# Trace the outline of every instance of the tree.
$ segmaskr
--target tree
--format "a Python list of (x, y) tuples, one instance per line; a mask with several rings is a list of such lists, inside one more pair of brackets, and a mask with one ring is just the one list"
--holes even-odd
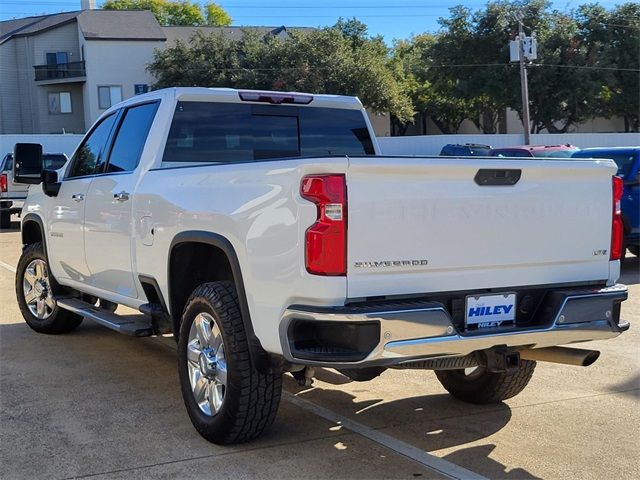
[(240, 39), (232, 39), (220, 32), (210, 34), (196, 33), (187, 44), (181, 42), (163, 51), (157, 51), (148, 69), (157, 79), (155, 89), (170, 86), (201, 86), (284, 90), (351, 95), (358, 96), (366, 107), (377, 113), (390, 112), (406, 122), (412, 118), (413, 112), (410, 100), (404, 93), (389, 67), (389, 51), (380, 37), (369, 37), (361, 24), (351, 21), (340, 21), (336, 26), (308, 31), (289, 31), (288, 37), (260, 36), (254, 31), (246, 29)]
[(601, 51), (599, 56), (603, 64), (612, 70), (607, 71), (607, 81), (602, 87), (603, 116), (621, 116), (624, 120), (625, 132), (640, 132), (640, 3), (626, 3), (618, 6), (602, 19), (606, 26), (602, 41)]
[(216, 4), (211, 2), (205, 5), (204, 11), (199, 3), (186, 0), (107, 0), (102, 6), (103, 9), (119, 10), (150, 10), (161, 25), (181, 25), (186, 26), (209, 25), (229, 25), (231, 22), (231, 18), (224, 9)]
[(232, 23), (232, 19), (228, 13), (220, 6), (218, 4), (211, 2), (205, 3), (206, 22), (208, 25), (227, 26)]
[(610, 12), (595, 4), (585, 5), (567, 14), (553, 10), (547, 0), (525, 0), (521, 1), (494, 1), (474, 13), (462, 6), (452, 8), (448, 17), (440, 19), (441, 30), (435, 35), (419, 35), (395, 45), (394, 58), (402, 74), (400, 78), (416, 110), (431, 117), (444, 133), (455, 133), (464, 118), (471, 119), (484, 133), (495, 133), (501, 116), (508, 107), (522, 114), (519, 71), (516, 64), (509, 63), (508, 42), (516, 37), (518, 30), (517, 13), (521, 16), (528, 34), (535, 33), (538, 43), (538, 59), (528, 66), (531, 126), (534, 133), (545, 129), (553, 134), (567, 132), (575, 125), (598, 115), (624, 117), (626, 130), (637, 130), (640, 92), (638, 69), (640, 58), (640, 6), (636, 3), (623, 4)]

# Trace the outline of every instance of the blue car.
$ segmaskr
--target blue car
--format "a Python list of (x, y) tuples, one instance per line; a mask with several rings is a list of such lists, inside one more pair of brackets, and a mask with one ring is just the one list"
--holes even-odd
[(618, 175), (624, 179), (624, 190), (621, 205), (625, 236), (625, 247), (633, 254), (639, 257), (640, 243), (640, 147), (609, 147), (605, 148), (589, 148), (581, 150), (573, 154), (571, 158), (606, 158), (614, 160), (618, 166)]

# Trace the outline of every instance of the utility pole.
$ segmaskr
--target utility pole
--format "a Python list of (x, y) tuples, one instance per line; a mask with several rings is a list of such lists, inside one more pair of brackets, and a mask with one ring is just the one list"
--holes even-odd
[(522, 104), (522, 119), (524, 131), (524, 145), (530, 145), (530, 118), (529, 107), (528, 84), (524, 43), (525, 41), (525, 35), (522, 20), (522, 16), (518, 15), (519, 34), (518, 43), (521, 86)]

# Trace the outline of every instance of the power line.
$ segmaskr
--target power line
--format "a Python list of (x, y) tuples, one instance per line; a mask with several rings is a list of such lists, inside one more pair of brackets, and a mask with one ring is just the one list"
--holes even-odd
[[(294, 71), (304, 67), (283, 67), (279, 68), (269, 67), (262, 68), (222, 67), (212, 68), (214, 67), (188, 68), (181, 71), (209, 71), (213, 72), (234, 71), (263, 71), (267, 72), (278, 71)], [(584, 70), (595, 70), (624, 71), (640, 73), (640, 69), (625, 68), (570, 65), (532, 63), (527, 66), (532, 67), (570, 68)], [(515, 65), (510, 63), (472, 63), (470, 64), (454, 64), (432, 65), (427, 65), (426, 68), (467, 68), (490, 67), (502, 67), (515, 68)], [(319, 71), (331, 69), (335, 67), (308, 66), (304, 65), (305, 70)], [(32, 68), (9, 68), (6, 70), (21, 71), (32, 71)]]
[(620, 71), (624, 71), (640, 73), (640, 69), (626, 68), (608, 67), (586, 66), (573, 65), (551, 64), (545, 64), (533, 63), (528, 65), (531, 66), (547, 67), (566, 68), (584, 69), (599, 70)]

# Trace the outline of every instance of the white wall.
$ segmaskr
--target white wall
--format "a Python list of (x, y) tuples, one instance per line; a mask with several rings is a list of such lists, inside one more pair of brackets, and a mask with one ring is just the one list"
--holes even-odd
[[(388, 137), (379, 137), (378, 140), (382, 153), (386, 155), (437, 155), (445, 144), (463, 144), (468, 143), (487, 144), (493, 147), (503, 147), (520, 145), (524, 142), (522, 134), (478, 134), (474, 135), (435, 135)], [(581, 148), (594, 147), (629, 146), (640, 146), (640, 133), (579, 133), (575, 134), (531, 134), (531, 144), (548, 145), (571, 144)]]
[[(494, 147), (502, 147), (519, 145), (523, 142), (522, 135), (516, 134), (507, 134), (481, 135), (438, 135), (391, 137), (376, 137), (384, 155), (437, 155), (445, 144), (451, 143), (455, 144), (473, 143), (488, 144)], [(623, 133), (619, 134), (532, 134), (532, 143), (552, 145), (569, 143), (582, 148), (593, 147), (626, 146), (640, 146), (640, 133)], [(25, 142), (42, 143), (45, 152), (57, 153), (61, 152), (71, 155), (83, 136), (74, 134), (64, 135), (18, 135), (0, 135), (0, 157), (13, 150), (14, 143)]]
[(5, 154), (13, 151), (14, 143), (39, 143), (43, 145), (43, 151), (49, 153), (64, 153), (70, 156), (73, 152), (83, 137), (83, 135), (70, 134), (68, 135), (25, 134), (9, 134), (7, 135), (0, 135), (0, 158), (4, 157)]

